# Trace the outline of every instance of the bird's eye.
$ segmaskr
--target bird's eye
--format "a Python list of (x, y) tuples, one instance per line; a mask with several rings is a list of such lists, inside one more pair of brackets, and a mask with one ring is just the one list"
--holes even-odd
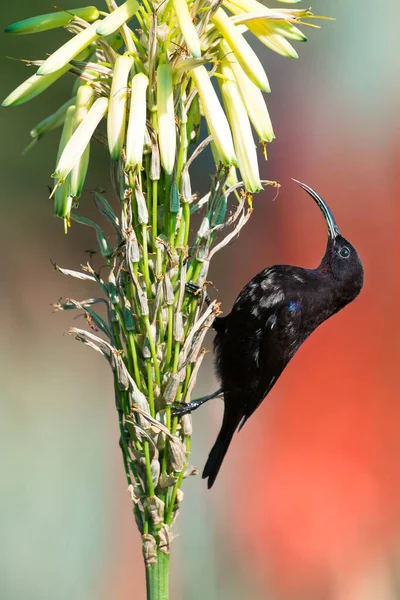
[(350, 255), (350, 249), (348, 247), (344, 246), (340, 249), (339, 254), (342, 258), (348, 258)]

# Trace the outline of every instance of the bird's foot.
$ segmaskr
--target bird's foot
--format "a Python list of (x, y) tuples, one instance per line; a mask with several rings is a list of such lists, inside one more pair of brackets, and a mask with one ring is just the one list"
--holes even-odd
[(173, 403), (172, 408), (172, 416), (176, 417), (180, 417), (186, 414), (190, 413), (195, 410), (208, 401), (222, 394), (223, 390), (221, 388), (212, 394), (203, 397), (189, 403), (181, 402), (177, 402)]
[(199, 296), (203, 293), (204, 301), (206, 302), (207, 306), (209, 306), (211, 302), (210, 298), (207, 292), (205, 291), (204, 291), (203, 287), (196, 284), (192, 282), (188, 282), (187, 284), (186, 282), (186, 291), (190, 294), (195, 296)]

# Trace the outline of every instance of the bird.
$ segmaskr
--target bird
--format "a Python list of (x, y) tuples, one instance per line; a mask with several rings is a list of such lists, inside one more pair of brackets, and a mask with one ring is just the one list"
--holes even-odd
[(260, 272), (241, 290), (229, 314), (216, 317), (212, 325), (215, 331), (214, 348), (216, 373), (221, 385), (215, 393), (186, 404), (177, 411), (178, 415), (191, 412), (212, 398), (221, 395), (224, 401), (224, 411), (222, 425), (216, 441), (210, 453), (202, 475), (207, 481), (208, 489), (213, 486), (236, 429), (240, 430), (270, 392), (285, 368), (302, 344), (316, 328), (355, 299), (363, 288), (364, 274), (362, 263), (354, 246), (342, 236), (331, 211), (320, 195), (307, 185), (295, 179), (296, 183), (312, 197), (323, 214), (328, 230), (328, 239), (325, 253), (318, 267), (311, 269), (287, 265), (277, 265), (266, 268)]

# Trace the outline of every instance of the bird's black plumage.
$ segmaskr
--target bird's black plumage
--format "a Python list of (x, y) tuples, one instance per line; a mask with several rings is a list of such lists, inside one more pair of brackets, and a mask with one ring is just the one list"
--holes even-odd
[(269, 267), (258, 274), (243, 288), (228, 315), (216, 319), (213, 326), (217, 332), (214, 343), (217, 373), (220, 380), (225, 405), (222, 427), (204, 468), (203, 477), (208, 479), (208, 487), (212, 487), (235, 431), (242, 426), (257, 408), (275, 384), (285, 367), (301, 345), (320, 324), (356, 298), (363, 286), (363, 267), (355, 249), (340, 233), (332, 214), (326, 204), (318, 194), (304, 184), (297, 182), (316, 201), (324, 216), (329, 233), (326, 251), (320, 264), (315, 270), (285, 265)]

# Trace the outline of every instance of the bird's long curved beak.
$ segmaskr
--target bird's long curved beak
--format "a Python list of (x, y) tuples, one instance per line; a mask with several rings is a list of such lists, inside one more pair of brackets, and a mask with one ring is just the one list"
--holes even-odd
[(312, 197), (319, 207), (323, 215), (328, 227), (329, 237), (334, 240), (340, 233), (339, 229), (331, 211), (325, 202), (312, 188), (305, 184), (293, 178), (292, 179), (301, 187)]

